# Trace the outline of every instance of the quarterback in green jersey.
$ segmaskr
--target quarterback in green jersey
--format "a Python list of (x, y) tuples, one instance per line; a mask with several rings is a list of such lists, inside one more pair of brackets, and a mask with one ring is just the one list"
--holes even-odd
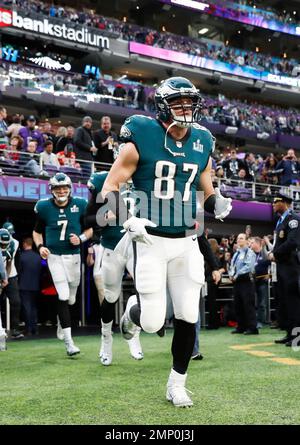
[[(166, 310), (166, 289), (168, 288), (173, 303), (175, 320), (172, 347), (173, 363), (167, 384), (166, 398), (176, 406), (185, 407), (193, 404), (185, 388), (188, 365), (191, 357), (195, 339), (195, 327), (198, 317), (200, 290), (204, 282), (204, 262), (197, 243), (197, 236), (193, 231), (196, 221), (198, 190), (202, 190), (205, 210), (214, 214), (216, 219), (224, 219), (231, 212), (231, 199), (222, 197), (218, 189), (213, 188), (211, 177), (211, 155), (214, 149), (215, 139), (207, 129), (199, 125), (201, 106), (201, 97), (195, 86), (187, 79), (179, 77), (172, 77), (162, 82), (155, 92), (156, 119), (139, 115), (132, 116), (126, 120), (121, 130), (121, 136), (126, 144), (110, 171), (102, 189), (102, 196), (108, 206), (117, 213), (120, 222), (127, 232), (126, 236), (133, 241), (134, 258), (135, 284), (139, 299), (138, 304), (128, 305), (121, 321), (121, 330), (125, 339), (134, 336), (136, 324), (149, 333), (157, 332), (163, 326)], [(118, 194), (120, 184), (124, 183), (131, 177), (140, 200), (138, 216), (127, 216), (126, 210), (122, 207)], [(112, 202), (118, 202), (117, 206)]]
[[(99, 355), (100, 361), (104, 366), (108, 366), (112, 363), (113, 355), (112, 344), (113, 346), (112, 326), (115, 312), (115, 304), (119, 298), (121, 291), (123, 275), (126, 267), (133, 277), (133, 256), (131, 255), (126, 259), (117, 254), (114, 250), (116, 246), (124, 235), (122, 226), (114, 225), (106, 225), (100, 232), (100, 244), (94, 244), (90, 255), (88, 255), (88, 265), (94, 265), (93, 276), (96, 287), (101, 307), (101, 342)], [(91, 194), (86, 214), (87, 225), (96, 226), (95, 216), (98, 208), (97, 201), (97, 197), (101, 190), (109, 172), (97, 172), (92, 174), (87, 184)], [(132, 339), (127, 340), (131, 356), (138, 360), (143, 359), (143, 354), (139, 338), (141, 328), (138, 326)], [(129, 186), (127, 185), (121, 190), (121, 195), (125, 203), (129, 205), (133, 215), (134, 200), (134, 196)], [(130, 301), (137, 302), (136, 295), (130, 296)]]
[(88, 239), (92, 236), (92, 229), (87, 229), (82, 232), (83, 222), (83, 218), (87, 203), (85, 199), (71, 196), (72, 185), (71, 180), (68, 176), (63, 173), (57, 173), (49, 180), (49, 187), (53, 197), (39, 200), (36, 204), (35, 211), (37, 218), (33, 234), (33, 239), (42, 258), (47, 259), (48, 265), (58, 296), (58, 331), (57, 335), (59, 339), (64, 340), (68, 356), (70, 356), (80, 353), (79, 347), (75, 346), (71, 334), (71, 322), (69, 306), (74, 304), (78, 287), (80, 283), (81, 269), (80, 244)]

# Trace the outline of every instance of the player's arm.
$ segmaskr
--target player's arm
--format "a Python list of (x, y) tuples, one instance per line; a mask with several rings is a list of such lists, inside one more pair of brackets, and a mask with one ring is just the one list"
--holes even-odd
[(89, 267), (93, 266), (95, 262), (94, 257), (94, 250), (92, 246), (89, 246), (88, 249), (87, 260), (86, 258), (87, 266)]
[[(119, 192), (120, 186), (128, 181), (133, 175), (137, 168), (139, 157), (137, 150), (134, 144), (130, 142), (125, 145), (118, 157), (115, 161), (106, 179), (102, 189), (101, 194), (104, 204), (107, 204), (107, 209), (112, 211), (112, 212), (116, 217), (119, 225), (122, 225), (129, 235), (129, 237), (133, 240), (147, 244), (152, 244), (151, 236), (148, 234), (145, 228), (147, 226), (155, 227), (156, 224), (145, 218), (138, 218), (130, 214), (124, 201)], [(97, 219), (98, 224), (101, 226), (101, 214)], [(103, 213), (104, 207), (100, 213)]]
[(232, 202), (231, 198), (226, 198), (221, 195), (219, 188), (214, 188), (212, 183), (211, 174), (212, 162), (211, 157), (204, 171), (200, 174), (199, 186), (198, 188), (204, 192), (204, 210), (215, 215), (215, 218), (221, 220), (227, 216), (232, 209), (231, 201)]
[(70, 234), (70, 236), (69, 240), (72, 245), (80, 245), (80, 244), (85, 242), (91, 238), (93, 234), (93, 229), (91, 228), (87, 228), (89, 229), (85, 229), (80, 235), (72, 234), (74, 233)]
[[(128, 181), (132, 176), (136, 170), (139, 158), (139, 155), (134, 144), (128, 141), (125, 145), (120, 154), (112, 166), (104, 183), (100, 196), (103, 204), (107, 204), (107, 210), (111, 210), (117, 218), (120, 225), (121, 225), (132, 215), (128, 215), (128, 211), (123, 199), (119, 194), (120, 186)], [(105, 212), (103, 208), (101, 213)]]
[(48, 248), (44, 246), (43, 231), (45, 227), (45, 224), (43, 220), (42, 220), (37, 212), (37, 207), (35, 207), (35, 210), (37, 214), (37, 217), (34, 229), (32, 234), (34, 242), (40, 255), (43, 259), (47, 259), (50, 253), (49, 249)]

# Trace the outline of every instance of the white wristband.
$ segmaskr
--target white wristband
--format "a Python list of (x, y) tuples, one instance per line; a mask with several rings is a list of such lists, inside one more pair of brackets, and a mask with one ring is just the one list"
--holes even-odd
[(83, 233), (84, 234), (79, 235), (79, 238), (81, 241), (83, 243), (88, 240), (87, 236)]

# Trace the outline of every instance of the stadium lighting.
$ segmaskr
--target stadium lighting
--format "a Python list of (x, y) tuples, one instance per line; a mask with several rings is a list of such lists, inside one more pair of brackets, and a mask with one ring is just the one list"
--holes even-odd
[(184, 6), (189, 7), (203, 11), (207, 8), (209, 8), (210, 5), (205, 3), (199, 2), (192, 0), (171, 0), (171, 3), (180, 5)]
[(199, 30), (198, 33), (202, 35), (203, 35), (209, 31), (209, 29), (207, 28), (203, 28)]

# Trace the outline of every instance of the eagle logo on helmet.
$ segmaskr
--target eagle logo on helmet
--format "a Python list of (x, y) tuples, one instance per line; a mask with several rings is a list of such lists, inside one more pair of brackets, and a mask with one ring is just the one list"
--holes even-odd
[[(50, 191), (54, 197), (58, 202), (63, 203), (67, 201), (71, 195), (72, 189), (72, 182), (69, 176), (68, 176), (64, 173), (57, 173), (50, 179), (49, 183), (49, 187)], [(58, 191), (57, 189), (61, 187), (66, 187), (69, 189), (67, 190), (62, 190)]]

